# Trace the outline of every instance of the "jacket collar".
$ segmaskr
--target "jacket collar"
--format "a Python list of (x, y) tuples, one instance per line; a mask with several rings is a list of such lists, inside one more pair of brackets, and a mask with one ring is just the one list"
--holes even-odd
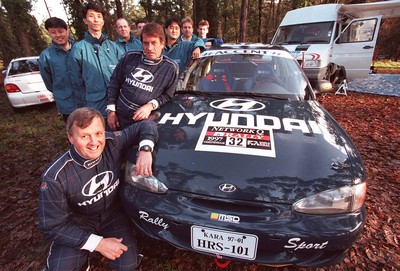
[(146, 64), (147, 65), (156, 65), (160, 63), (163, 59), (163, 55), (160, 56), (160, 58), (153, 60), (148, 59), (144, 53), (143, 51), (142, 53), (142, 63)]
[(70, 150), (69, 151), (70, 155), (76, 163), (82, 166), (87, 169), (91, 168), (97, 165), (101, 161), (102, 157), (102, 155), (99, 157), (93, 160), (87, 159), (82, 157), (76, 150), (74, 146), (71, 146)]
[[(196, 40), (198, 38), (197, 35), (194, 34), (193, 33), (190, 41)], [(183, 34), (181, 34), (179, 38), (179, 40), (184, 41), (186, 40), (183, 40)]]
[(172, 46), (170, 48), (167, 44), (167, 39), (168, 39), (166, 36), (166, 42), (164, 47), (164, 51), (168, 51), (167, 52), (174, 48), (174, 47), (178, 46), (179, 42), (183, 40), (179, 38), (178, 38)]
[(120, 36), (119, 35), (117, 41), (120, 43), (124, 43), (131, 42), (136, 38), (133, 33), (130, 33), (130, 37), (129, 41), (126, 41)]
[(92, 44), (96, 43), (100, 43), (100, 44), (109, 38), (108, 37), (105, 33), (102, 33), (102, 35), (100, 39), (100, 40), (94, 37), (87, 31), (85, 31), (84, 35), (84, 39), (90, 43)]
[[(77, 42), (71, 38), (68, 38), (69, 44), (70, 44), (70, 48), (67, 51), (70, 51), (75, 43)], [(64, 49), (60, 47), (60, 46), (52, 41), (52, 46), (54, 46), (56, 50), (63, 51), (65, 51)]]

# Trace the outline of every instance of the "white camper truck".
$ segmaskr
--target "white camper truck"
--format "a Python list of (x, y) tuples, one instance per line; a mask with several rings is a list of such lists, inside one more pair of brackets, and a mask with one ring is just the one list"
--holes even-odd
[(272, 44), (281, 45), (290, 51), (296, 58), (304, 70), (311, 83), (318, 89), (317, 83), (324, 80), (328, 80), (333, 84), (339, 85), (347, 79), (368, 76), (382, 18), (400, 17), (400, 0), (359, 4), (328, 4), (312, 6), (298, 9), (287, 12), (272, 40)]

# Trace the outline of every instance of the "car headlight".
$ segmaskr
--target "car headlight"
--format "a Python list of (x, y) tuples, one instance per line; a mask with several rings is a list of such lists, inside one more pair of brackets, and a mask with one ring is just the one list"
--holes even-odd
[(351, 186), (347, 186), (336, 189), (324, 191), (319, 193), (300, 200), (293, 204), (293, 210), (300, 213), (315, 214), (333, 214), (353, 212), (359, 210), (363, 205), (365, 200), (366, 194), (366, 182), (364, 182), (359, 184)]
[(137, 175), (136, 170), (136, 168), (135, 164), (131, 164), (130, 162), (127, 162), (125, 166), (125, 181), (130, 184), (136, 187), (137, 188), (147, 191), (155, 193), (163, 194), (167, 192), (168, 188), (154, 176), (147, 176)]
[(304, 63), (304, 67), (311, 68), (315, 67), (314, 68), (320, 67), (321, 60), (305, 60)]

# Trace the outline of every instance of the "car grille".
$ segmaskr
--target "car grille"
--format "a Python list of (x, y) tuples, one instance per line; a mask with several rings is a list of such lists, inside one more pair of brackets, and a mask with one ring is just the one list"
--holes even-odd
[(273, 220), (274, 217), (278, 217), (282, 215), (282, 214), (291, 210), (289, 205), (287, 206), (280, 204), (267, 204), (255, 202), (242, 201), (227, 199), (217, 198), (195, 197), (194, 198), (192, 194), (191, 197), (184, 197), (190, 201), (191, 205), (203, 210), (207, 210), (211, 212), (232, 213), (232, 214), (250, 216), (254, 219), (260, 218), (262, 221), (269, 220)]

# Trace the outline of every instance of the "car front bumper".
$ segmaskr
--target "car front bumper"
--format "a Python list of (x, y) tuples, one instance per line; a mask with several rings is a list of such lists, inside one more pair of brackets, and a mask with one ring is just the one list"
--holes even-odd
[(365, 208), (355, 213), (335, 215), (305, 215), (292, 212), (291, 205), (277, 204), (251, 204), (243, 202), (228, 202), (221, 199), (217, 200), (203, 197), (194, 197), (173, 191), (163, 195), (155, 194), (140, 190), (122, 181), (121, 192), (122, 202), (125, 210), (136, 226), (144, 233), (154, 238), (164, 240), (175, 246), (207, 255), (226, 259), (272, 265), (325, 266), (336, 264), (342, 260), (346, 252), (352, 245), (361, 233), (366, 220), (366, 212)]

